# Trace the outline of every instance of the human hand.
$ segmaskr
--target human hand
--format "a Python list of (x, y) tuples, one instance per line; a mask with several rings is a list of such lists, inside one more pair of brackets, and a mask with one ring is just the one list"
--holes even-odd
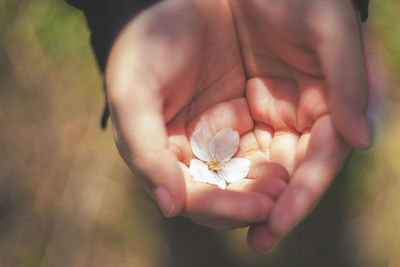
[[(113, 46), (109, 59), (106, 72), (107, 92), (117, 146), (126, 163), (141, 181), (144, 187), (157, 201), (165, 216), (185, 215), (200, 224), (219, 229), (228, 229), (239, 227), (266, 220), (276, 198), (285, 187), (288, 176), (286, 171), (277, 164), (269, 163), (266, 156), (261, 150), (254, 135), (254, 121), (251, 115), (247, 101), (244, 97), (246, 80), (229, 5), (227, 1), (201, 0), (191, 1), (164, 1), (144, 11), (126, 26)], [(222, 190), (212, 185), (190, 182), (187, 166), (193, 157), (189, 141), (191, 135), (197, 127), (205, 128), (214, 133), (223, 128), (228, 127), (238, 131), (241, 136), (238, 156), (250, 159), (252, 163), (248, 178), (228, 186), (227, 190)]]
[[(273, 40), (266, 35), (258, 41), (253, 37), (260, 36), (260, 29), (249, 30), (250, 23), (287, 27), (283, 18), (281, 25), (275, 21), (253, 21), (258, 18), (248, 10), (234, 7), (244, 2), (231, 2), (234, 10), (242, 10), (246, 13), (235, 13), (235, 22), (238, 28), (244, 63), (241, 62), (228, 9), (224, 2), (196, 1), (188, 2), (166, 1), (161, 5), (149, 10), (129, 25), (114, 47), (107, 70), (108, 92), (118, 146), (124, 158), (134, 172), (138, 171), (151, 180), (144, 180), (146, 187), (158, 201), (165, 214), (175, 215), (182, 211), (197, 222), (216, 228), (228, 228), (245, 225), (250, 222), (248, 214), (235, 221), (240, 205), (245, 202), (229, 191), (222, 193), (215, 188), (201, 189), (186, 188), (183, 177), (185, 173), (184, 166), (177, 164), (176, 158), (188, 165), (188, 139), (196, 124), (204, 120), (215, 131), (227, 125), (243, 134), (251, 128), (249, 119), (236, 119), (232, 114), (247, 99), (251, 111), (250, 115), (257, 121), (256, 126), (250, 134), (253, 144), (255, 136), (257, 145), (264, 153), (269, 152), (271, 160), (282, 163), (293, 175), (289, 189), (280, 197), (273, 211), (268, 228), (265, 223), (252, 227), (249, 234), (249, 243), (255, 250), (266, 249), (295, 225), (319, 198), (346, 158), (350, 147), (341, 140), (332, 125), (332, 119), (334, 125), (343, 136), (355, 145), (361, 146), (368, 142), (368, 134), (358, 140), (354, 131), (347, 131), (341, 124), (352, 126), (354, 117), (334, 115), (343, 113), (359, 115), (365, 97), (352, 106), (358, 89), (342, 92), (330, 93), (329, 99), (332, 104), (327, 101), (326, 88), (336, 88), (343, 61), (332, 58), (322, 65), (325, 50), (329, 52), (329, 38), (311, 45), (324, 31), (320, 29), (298, 43), (275, 34), (272, 26)], [(284, 186), (276, 179), (268, 179), (267, 175), (284, 177), (281, 172), (261, 159), (262, 175), (256, 175), (278, 185), (276, 192), (267, 192), (273, 198)], [(364, 82), (362, 65), (355, 63), (357, 76), (343, 75), (349, 83), (343, 83), (345, 89), (348, 84), (358, 86)], [(231, 204), (231, 210), (209, 210), (209, 199), (228, 199)], [(313, 170), (314, 177), (321, 174), (320, 183), (313, 184), (313, 178), (306, 179), (303, 173), (308, 170)], [(155, 190), (159, 185), (170, 190), (175, 206), (168, 205), (168, 198), (163, 190)], [(230, 114), (227, 119), (217, 122), (208, 114)], [(348, 54), (343, 46), (334, 45), (342, 60)], [(244, 68), (250, 79), (246, 86), (247, 98), (241, 99), (245, 82)], [(289, 214), (279, 231), (279, 214)], [(297, 201), (301, 195), (298, 191), (309, 193), (302, 203)], [(362, 60), (359, 50), (349, 58)], [(261, 99), (272, 101), (269, 106), (256, 101)], [(277, 49), (281, 43), (290, 46), (281, 50)], [(253, 1), (256, 13), (262, 9)], [(256, 44), (268, 44), (260, 51)], [(319, 147), (321, 140), (327, 142), (324, 148)], [(158, 134), (154, 136), (151, 127), (156, 127)], [(254, 202), (246, 207), (261, 207)], [(270, 208), (269, 203), (264, 210), (267, 215)], [(189, 194), (190, 189), (201, 193), (196, 194)], [(257, 212), (262, 209), (241, 209)], [(203, 200), (208, 204), (196, 206)], [(268, 134), (272, 141), (268, 146)], [(230, 205), (214, 205), (225, 208)], [(336, 34), (341, 35), (340, 26)], [(272, 227), (275, 219), (277, 228)], [(261, 87), (256, 83), (265, 83)], [(338, 101), (343, 95), (344, 101)], [(264, 90), (256, 90), (264, 86)], [(163, 126), (167, 121), (167, 129)], [(293, 130), (296, 134), (288, 134)]]
[(246, 95), (255, 124), (256, 137), (270, 161), (279, 163), (286, 167), (291, 177), (288, 187), (279, 197), (267, 222), (251, 226), (248, 237), (249, 246), (256, 251), (266, 251), (270, 249), (299, 222), (306, 216), (321, 197), (341, 167), (350, 151), (350, 144), (360, 148), (368, 146), (370, 137), (365, 117), (367, 102), (367, 80), (358, 18), (349, 0), (312, 0), (302, 1), (286, 0), (280, 1), (232, 0), (231, 4), (248, 80), (246, 87)]

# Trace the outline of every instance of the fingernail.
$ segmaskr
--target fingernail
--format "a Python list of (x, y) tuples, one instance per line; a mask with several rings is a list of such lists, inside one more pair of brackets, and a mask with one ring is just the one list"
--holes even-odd
[(157, 203), (158, 203), (161, 210), (165, 217), (172, 217), (175, 207), (175, 205), (169, 192), (163, 187), (158, 187), (154, 192)]
[(274, 239), (269, 240), (265, 243), (264, 243), (262, 248), (261, 249), (258, 253), (261, 254), (265, 254), (263, 255), (269, 254), (277, 248), (279, 244), (279, 240), (278, 238), (274, 238)]
[(278, 247), (279, 243), (278, 241), (273, 241), (276, 243), (271, 244), (267, 244), (265, 248), (262, 249), (264, 250), (259, 253), (262, 254), (266, 255), (271, 253)]
[(370, 133), (369, 129), (368, 124), (365, 118), (361, 118), (358, 122), (358, 129), (359, 139), (358, 137), (359, 144), (359, 148), (361, 149), (365, 149), (369, 147), (370, 143)]

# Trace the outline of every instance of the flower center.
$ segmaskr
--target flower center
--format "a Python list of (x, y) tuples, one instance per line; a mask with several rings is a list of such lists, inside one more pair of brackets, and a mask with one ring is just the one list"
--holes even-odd
[(220, 170), (225, 167), (225, 163), (227, 162), (222, 160), (222, 159), (215, 156), (212, 156), (206, 164), (207, 165), (209, 170), (213, 171), (218, 170)]

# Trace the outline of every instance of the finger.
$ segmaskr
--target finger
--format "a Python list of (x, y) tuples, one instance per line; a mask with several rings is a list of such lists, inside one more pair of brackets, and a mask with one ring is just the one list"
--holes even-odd
[(188, 167), (181, 163), (180, 167), (185, 177), (187, 188), (187, 202), (182, 215), (201, 225), (210, 227), (216, 229), (231, 229), (246, 226), (252, 223), (259, 222), (265, 220), (272, 208), (273, 202), (272, 198), (267, 195), (256, 192), (237, 192), (229, 190), (222, 190), (215, 186), (194, 181), (188, 171)]
[[(289, 179), (289, 175), (285, 168), (278, 164), (274, 163), (270, 163), (266, 155), (260, 150), (259, 141), (253, 131), (251, 131), (241, 136), (238, 150), (236, 156), (246, 158), (251, 161), (251, 166), (247, 175), (247, 179), (243, 179), (233, 183), (228, 186), (229, 190), (248, 192), (260, 192), (266, 194), (275, 199), (282, 191)], [(262, 133), (260, 137), (264, 136)]]
[[(185, 184), (183, 175), (178, 165), (178, 162), (173, 152), (169, 149), (164, 121), (160, 111), (159, 106), (155, 97), (141, 95), (134, 100), (129, 98), (126, 99), (127, 103), (123, 103), (124, 100), (116, 100), (112, 101), (112, 116), (116, 142), (120, 152), (129, 167), (140, 180), (147, 190), (157, 201), (164, 215), (168, 217), (177, 215), (183, 208), (185, 201)], [(140, 103), (139, 98), (145, 103), (154, 103), (151, 105)]]
[(260, 149), (258, 142), (255, 135), (253, 131), (248, 131), (248, 132), (241, 135), (240, 138), (238, 149), (235, 155), (235, 157), (246, 158), (250, 160), (253, 163), (261, 161), (266, 161), (267, 159), (264, 153), (261, 152)]
[[(244, 179), (238, 182), (229, 185), (227, 189), (235, 191), (236, 190), (246, 192), (259, 192), (267, 195), (274, 199), (276, 199), (285, 189), (287, 185), (286, 182), (289, 180), (287, 171), (281, 165), (273, 163), (263, 162), (258, 162), (253, 164), (248, 176), (254, 179)], [(278, 242), (279, 238), (273, 235), (269, 230), (268, 223), (265, 221), (263, 222), (250, 225), (247, 237), (248, 247), (254, 251), (254, 252), (259, 253), (270, 250)]]
[(360, 32), (359, 23), (353, 12), (345, 19), (340, 17), (330, 20), (329, 19), (324, 23), (320, 23), (321, 40), (318, 46), (318, 52), (328, 85), (328, 93), (329, 105), (333, 123), (340, 135), (349, 143), (359, 148), (364, 148), (368, 146), (370, 142), (370, 135), (366, 118), (366, 114), (368, 101), (368, 88), (367, 75), (363, 52), (363, 46)]
[(239, 192), (227, 190), (222, 190), (215, 186), (201, 183), (195, 183), (188, 188), (187, 204), (183, 215), (189, 217), (195, 222), (216, 229), (229, 229), (246, 226), (252, 223), (258, 222), (266, 220), (272, 208), (273, 200), (265, 194), (250, 192)]
[(283, 191), (286, 187), (288, 178), (288, 174), (286, 170), (281, 166), (273, 163), (264, 162), (255, 164), (251, 169), (248, 176), (249, 179), (242, 179), (227, 186), (228, 190), (242, 192), (257, 192), (262, 193), (272, 198), (272, 199), (276, 199)]
[[(289, 175), (285, 168), (278, 164), (260, 161), (252, 165), (248, 177), (254, 179), (245, 179), (237, 183), (231, 184), (228, 188), (231, 190), (241, 190), (247, 192), (249, 191), (254, 192), (259, 192), (267, 195), (276, 200), (286, 188), (289, 179)], [(264, 221), (264, 222), (254, 224), (249, 227), (247, 238), (248, 245), (250, 249), (257, 253), (260, 253), (272, 249), (278, 241), (280, 239), (273, 235), (269, 229), (268, 222)]]
[(342, 139), (336, 132), (329, 116), (324, 116), (316, 122), (311, 132), (309, 148), (303, 161), (294, 172), (293, 177), (287, 188), (278, 199), (274, 207), (269, 220), (269, 226), (271, 231), (277, 236), (282, 236), (288, 233), (294, 227), (308, 214), (324, 193), (343, 164), (350, 151), (350, 146), (342, 140)]
[(279, 238), (273, 234), (270, 230), (267, 222), (262, 222), (250, 226), (248, 231), (247, 238), (247, 242), (250, 249), (257, 253), (261, 253), (264, 252), (269, 251), (274, 247), (275, 247), (279, 240)]
[(273, 132), (273, 128), (265, 124), (264, 124), (257, 122), (254, 128), (254, 133), (260, 149), (266, 156), (269, 161), (270, 158), (270, 147), (272, 142)]
[(107, 91), (116, 142), (121, 155), (134, 174), (139, 178), (144, 187), (157, 201), (164, 215), (169, 217), (179, 214), (185, 205), (185, 183), (184, 178), (175, 155), (169, 148), (163, 112), (164, 101), (158, 92), (160, 85), (150, 78), (151, 74), (143, 75), (134, 66), (136, 49), (127, 49), (129, 42), (123, 40), (115, 45), (107, 67)]
[(311, 133), (307, 130), (303, 132), (300, 137), (296, 147), (295, 158), (295, 163), (294, 168), (296, 169), (298, 165), (302, 163), (307, 151), (308, 146), (309, 144), (310, 134)]
[[(247, 239), (248, 245), (250, 249), (257, 253), (261, 253), (266, 251), (270, 251), (279, 242), (280, 238), (271, 232), (269, 228), (268, 222), (262, 222), (250, 226), (248, 232)], [(308, 145), (310, 133), (306, 132), (300, 137), (296, 147), (295, 160), (295, 169), (301, 161), (304, 159)], [(266, 188), (267, 192), (265, 192), (271, 196), (272, 191), (276, 194), (274, 199), (278, 197), (283, 191), (286, 187), (286, 182), (284, 185), (278, 184), (276, 180), (272, 179), (266, 180), (270, 183), (268, 186), (264, 187), (261, 185), (257, 188)], [(279, 165), (276, 165), (284, 170), (286, 170)], [(257, 167), (253, 169), (257, 171)], [(283, 186), (280, 189), (279, 186)]]
[(275, 132), (272, 142), (270, 152), (270, 156), (271, 162), (279, 163), (281, 165), (285, 167), (289, 174), (292, 174), (294, 170), (296, 153), (296, 149), (299, 138), (298, 134), (294, 132), (284, 131)]

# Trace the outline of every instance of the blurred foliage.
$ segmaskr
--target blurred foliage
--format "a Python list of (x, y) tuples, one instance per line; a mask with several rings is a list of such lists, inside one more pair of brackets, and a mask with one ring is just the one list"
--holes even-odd
[(399, 51), (400, 35), (400, 29), (398, 26), (400, 23), (400, 18), (398, 14), (398, 10), (400, 9), (400, 2), (393, 0), (387, 0), (383, 1), (371, 1), (371, 24), (370, 28), (373, 35), (373, 37), (382, 49), (382, 54), (384, 54), (386, 60), (391, 66), (394, 70), (399, 68), (400, 64), (400, 55)]
[(255, 255), (246, 248), (245, 231), (217, 232), (197, 226), (182, 218), (167, 220), (163, 218), (157, 208), (136, 183), (118, 155), (113, 143), (111, 129), (103, 132), (98, 128), (103, 102), (102, 81), (89, 45), (89, 34), (82, 14), (62, 1), (42, 0), (0, 0), (0, 244), (0, 266), (36, 267), (69, 266), (259, 266), (287, 267), (291, 266), (318, 267), (323, 266), (400, 267), (400, 211), (400, 165), (396, 162), (400, 151), (400, 126), (396, 117), (400, 110), (399, 103), (400, 39), (400, 2), (396, 0), (372, 1), (370, 17), (365, 33), (368, 63), (371, 80), (371, 120), (376, 126), (376, 142), (370, 150), (354, 152), (342, 172), (312, 214), (269, 255)]

